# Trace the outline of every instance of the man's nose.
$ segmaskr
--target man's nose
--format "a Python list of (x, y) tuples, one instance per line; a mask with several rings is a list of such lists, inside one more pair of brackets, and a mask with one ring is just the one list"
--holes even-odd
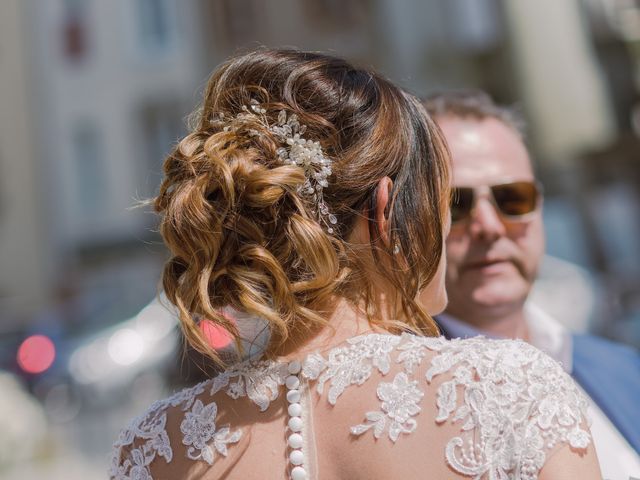
[(478, 198), (474, 209), (473, 209), (470, 221), (470, 232), (473, 237), (485, 240), (492, 240), (500, 237), (506, 234), (505, 226), (499, 213), (496, 208), (490, 200), (486, 198)]

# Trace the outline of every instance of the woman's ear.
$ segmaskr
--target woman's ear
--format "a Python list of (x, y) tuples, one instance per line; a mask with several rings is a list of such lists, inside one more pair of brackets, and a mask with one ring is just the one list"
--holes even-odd
[(393, 186), (393, 181), (388, 177), (384, 177), (379, 182), (376, 189), (376, 196), (375, 203), (376, 207), (375, 212), (375, 222), (377, 226), (379, 237), (388, 249), (390, 246), (390, 216), (389, 214), (391, 198)]

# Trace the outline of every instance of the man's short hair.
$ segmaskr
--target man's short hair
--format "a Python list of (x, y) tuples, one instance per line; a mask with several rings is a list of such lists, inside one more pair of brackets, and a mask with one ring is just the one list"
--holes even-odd
[(493, 118), (500, 121), (518, 133), (520, 137), (524, 138), (526, 124), (521, 114), (516, 108), (497, 105), (488, 94), (480, 90), (469, 90), (454, 90), (435, 93), (423, 99), (423, 104), (431, 116), (438, 117), (451, 116), (461, 118), (470, 118), (478, 120)]

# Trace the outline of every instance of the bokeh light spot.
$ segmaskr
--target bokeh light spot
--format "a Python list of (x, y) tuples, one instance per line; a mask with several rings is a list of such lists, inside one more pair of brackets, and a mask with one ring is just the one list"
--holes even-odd
[(230, 333), (226, 329), (207, 320), (202, 320), (199, 325), (199, 327), (204, 337), (211, 347), (216, 350), (223, 349), (231, 344), (233, 339)]
[(116, 364), (125, 366), (130, 365), (138, 360), (143, 354), (145, 344), (143, 339), (140, 334), (133, 330), (128, 328), (124, 328), (115, 332), (109, 339), (107, 348), (110, 357)]
[(43, 335), (32, 335), (23, 341), (18, 350), (17, 357), (17, 361), (21, 369), (27, 373), (36, 374), (46, 371), (53, 363), (56, 353), (54, 344), (51, 339)]

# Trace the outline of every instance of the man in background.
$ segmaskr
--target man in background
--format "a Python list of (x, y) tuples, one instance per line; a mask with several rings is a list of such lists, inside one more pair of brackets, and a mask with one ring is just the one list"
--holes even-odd
[(632, 349), (593, 336), (572, 334), (559, 322), (534, 305), (526, 302), (544, 252), (544, 230), (542, 220), (542, 190), (534, 175), (529, 154), (523, 140), (521, 122), (511, 110), (497, 106), (485, 93), (468, 91), (435, 95), (425, 100), (425, 106), (443, 131), (452, 155), (454, 193), (452, 201), (452, 227), (447, 242), (447, 288), (449, 304), (445, 313), (436, 319), (444, 335), (450, 338), (482, 335), (499, 338), (520, 338), (534, 345), (561, 363), (588, 395), (590, 402), (591, 427), (604, 478), (640, 477), (640, 355)]

